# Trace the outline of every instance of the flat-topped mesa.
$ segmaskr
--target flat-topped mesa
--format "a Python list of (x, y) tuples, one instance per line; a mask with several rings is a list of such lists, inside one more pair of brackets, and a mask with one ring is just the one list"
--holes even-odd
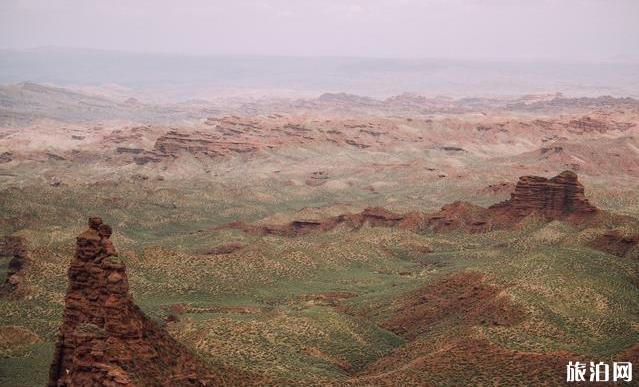
[(578, 180), (577, 175), (571, 171), (565, 171), (550, 179), (537, 176), (524, 176), (520, 178), (510, 199), (490, 207), (489, 210), (509, 216), (515, 220), (519, 220), (532, 214), (538, 215), (550, 219), (564, 219), (570, 217), (580, 218), (592, 215), (599, 210), (589, 202), (584, 195), (584, 188)]
[(115, 386), (151, 385), (205, 385), (215, 380), (186, 349), (150, 320), (143, 313), (134, 303), (130, 294), (125, 265), (117, 258), (117, 254), (110, 240), (111, 228), (98, 218), (90, 218), (89, 228), (77, 237), (76, 252), (68, 272), (69, 286), (65, 301), (64, 317), (50, 370), (49, 386), (77, 386), (92, 385)]

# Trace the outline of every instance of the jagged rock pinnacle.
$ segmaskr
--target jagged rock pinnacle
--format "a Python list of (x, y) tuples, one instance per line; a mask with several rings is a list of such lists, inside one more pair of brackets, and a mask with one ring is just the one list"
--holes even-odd
[(183, 385), (213, 385), (215, 378), (180, 344), (148, 318), (134, 303), (129, 291), (129, 287), (125, 265), (118, 257), (110, 238), (112, 229), (95, 216), (89, 219), (89, 228), (77, 237), (75, 255), (68, 272), (69, 286), (65, 301), (64, 321), (60, 331), (50, 372), (49, 386), (84, 386)]

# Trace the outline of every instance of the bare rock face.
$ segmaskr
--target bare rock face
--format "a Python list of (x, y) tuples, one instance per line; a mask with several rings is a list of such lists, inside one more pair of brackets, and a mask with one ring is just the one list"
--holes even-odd
[(68, 271), (69, 286), (65, 301), (64, 321), (60, 331), (50, 372), (49, 386), (161, 386), (192, 385), (196, 386), (220, 384), (184, 347), (148, 318), (134, 303), (130, 294), (125, 265), (117, 258), (117, 254), (110, 240), (111, 228), (98, 218), (90, 218), (88, 229), (78, 236), (75, 256)]
[[(230, 128), (221, 126), (227, 122), (223, 121), (220, 125), (216, 126), (216, 130), (213, 134), (204, 132), (184, 133), (173, 129), (157, 139), (153, 151), (158, 156), (176, 158), (182, 152), (210, 157), (217, 157), (235, 153), (251, 153), (259, 150), (259, 146), (255, 144), (243, 137), (246, 132), (253, 128), (249, 125), (234, 125)], [(228, 138), (229, 134), (235, 136), (232, 140)]]
[(524, 176), (520, 178), (510, 199), (490, 207), (489, 210), (497, 215), (501, 214), (517, 221), (533, 214), (549, 219), (564, 219), (569, 218), (578, 219), (590, 216), (599, 210), (585, 198), (583, 185), (579, 182), (576, 174), (571, 171), (565, 171), (550, 179), (537, 176)]
[(510, 199), (494, 205), (486, 209), (469, 203), (459, 202), (444, 206), (440, 211), (427, 217), (427, 227), (435, 231), (447, 231), (461, 229), (470, 232), (483, 232), (495, 229), (501, 229), (515, 227), (528, 217), (535, 217), (545, 221), (554, 220), (568, 221), (574, 224), (582, 224), (593, 219), (602, 212), (591, 204), (585, 196), (583, 185), (579, 182), (576, 174), (571, 171), (565, 171), (554, 177), (548, 178), (537, 176), (524, 176), (519, 178)]
[(28, 288), (25, 277), (27, 269), (31, 262), (26, 241), (23, 237), (8, 236), (0, 241), (0, 256), (8, 256), (12, 257), (8, 265), (6, 276), (4, 283), (0, 284), (0, 296), (12, 299), (17, 299), (25, 296), (28, 292)]

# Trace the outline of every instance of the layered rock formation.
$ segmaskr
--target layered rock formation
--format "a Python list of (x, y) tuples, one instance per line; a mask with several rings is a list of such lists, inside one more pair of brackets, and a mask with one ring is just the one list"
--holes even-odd
[(617, 122), (613, 120), (608, 120), (595, 117), (585, 116), (578, 119), (572, 120), (566, 125), (574, 131), (580, 133), (589, 133), (594, 132), (605, 133), (612, 130), (623, 131), (629, 130), (635, 125), (633, 123), (623, 122)]
[(60, 331), (50, 372), (49, 386), (174, 386), (193, 385), (197, 386), (225, 384), (225, 380), (209, 371), (189, 351), (153, 322), (135, 305), (129, 291), (126, 269), (124, 263), (117, 258), (117, 254), (110, 239), (111, 229), (98, 218), (91, 218), (89, 222), (90, 227), (77, 237), (76, 253), (68, 272), (69, 286), (65, 301), (64, 321)]
[(565, 171), (551, 179), (535, 176), (525, 176), (520, 178), (510, 199), (487, 208), (460, 201), (443, 206), (439, 212), (429, 214), (417, 212), (398, 214), (382, 208), (368, 208), (358, 214), (347, 214), (316, 220), (295, 220), (289, 223), (280, 225), (249, 225), (242, 222), (235, 222), (222, 227), (239, 229), (258, 235), (272, 235), (295, 236), (321, 231), (329, 231), (340, 225), (355, 229), (368, 225), (372, 227), (398, 227), (417, 232), (428, 230), (439, 232), (462, 230), (469, 232), (485, 232), (491, 230), (512, 227), (531, 217), (543, 220), (562, 220), (577, 224), (589, 221), (601, 212), (586, 199), (583, 185), (579, 182), (575, 173), (570, 171)]
[(460, 229), (470, 232), (481, 232), (497, 229), (509, 228), (516, 226), (526, 219), (535, 218), (543, 221), (558, 220), (566, 221), (575, 224), (580, 224), (593, 220), (601, 211), (591, 204), (585, 196), (583, 185), (579, 182), (576, 174), (571, 171), (565, 171), (550, 179), (537, 176), (526, 176), (520, 177), (509, 199), (489, 207), (485, 208), (464, 202), (457, 202), (444, 206), (439, 212), (425, 216), (424, 226), (434, 231), (448, 231)]
[(193, 154), (200, 154), (211, 157), (215, 157), (225, 155), (233, 152), (238, 153), (254, 152), (259, 148), (252, 144), (242, 141), (241, 138), (236, 141), (230, 141), (225, 139), (223, 135), (220, 135), (197, 132), (190, 134), (182, 133), (176, 130), (172, 130), (157, 139), (154, 149), (155, 152), (165, 156), (174, 157), (182, 151)]
[(5, 256), (12, 257), (9, 262), (4, 283), (0, 284), (0, 296), (13, 299), (22, 297), (28, 293), (28, 287), (26, 283), (26, 271), (31, 261), (28, 251), (26, 240), (22, 237), (12, 236), (8, 236), (0, 241), (0, 256)]
[(488, 208), (494, 215), (501, 215), (511, 219), (516, 222), (530, 215), (537, 215), (549, 219), (564, 219), (570, 217), (574, 219), (579, 219), (589, 217), (598, 211), (596, 207), (589, 203), (585, 196), (583, 185), (579, 182), (576, 174), (571, 171), (565, 171), (550, 179), (537, 176), (524, 176), (520, 178), (510, 199)]

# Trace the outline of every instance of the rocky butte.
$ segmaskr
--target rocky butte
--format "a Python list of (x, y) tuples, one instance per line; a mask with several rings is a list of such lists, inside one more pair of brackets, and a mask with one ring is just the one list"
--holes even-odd
[(215, 373), (205, 366), (182, 345), (146, 316), (134, 303), (130, 294), (125, 265), (118, 257), (110, 238), (111, 228), (98, 218), (90, 218), (88, 229), (78, 236), (75, 256), (68, 271), (69, 286), (65, 301), (64, 316), (50, 370), (49, 386), (203, 386), (207, 385), (246, 384), (251, 378), (231, 370)]
[(510, 199), (486, 208), (481, 207), (465, 202), (457, 202), (444, 206), (439, 212), (426, 216), (426, 227), (435, 231), (447, 231), (457, 229), (463, 229), (470, 232), (481, 232), (497, 229), (511, 228), (516, 227), (528, 218), (534, 218), (546, 221), (559, 220), (578, 225), (595, 221), (603, 212), (589, 202), (585, 195), (585, 191), (576, 174), (571, 171), (565, 171), (554, 177), (548, 178), (537, 176), (523, 176), (519, 178)]
[(599, 210), (589, 202), (585, 195), (583, 185), (579, 182), (576, 174), (571, 171), (565, 171), (549, 179), (537, 176), (524, 176), (520, 178), (510, 199), (490, 207), (489, 211), (496, 213), (501, 213), (512, 218), (516, 221), (533, 214), (549, 219), (562, 219), (570, 217), (574, 219), (589, 217)]

